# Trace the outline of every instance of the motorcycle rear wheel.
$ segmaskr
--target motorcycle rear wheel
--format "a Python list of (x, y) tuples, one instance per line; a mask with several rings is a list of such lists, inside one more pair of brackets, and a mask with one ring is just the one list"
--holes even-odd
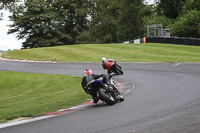
[(122, 71), (120, 66), (117, 64), (116, 65), (116, 70), (118, 75), (123, 75), (123, 71)]

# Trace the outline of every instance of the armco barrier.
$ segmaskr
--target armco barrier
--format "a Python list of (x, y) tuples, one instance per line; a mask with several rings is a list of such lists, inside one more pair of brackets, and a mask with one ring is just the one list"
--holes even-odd
[(144, 37), (144, 38), (132, 40), (124, 42), (123, 41), (124, 44), (131, 43), (135, 44), (146, 43), (146, 37)]
[(162, 43), (177, 44), (189, 45), (194, 46), (200, 46), (200, 38), (192, 38), (176, 37), (147, 37), (146, 40), (147, 43)]

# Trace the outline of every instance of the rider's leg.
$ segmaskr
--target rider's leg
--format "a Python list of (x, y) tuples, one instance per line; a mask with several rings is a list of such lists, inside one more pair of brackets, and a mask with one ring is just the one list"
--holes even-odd
[(91, 92), (91, 96), (93, 100), (93, 103), (97, 103), (99, 101), (99, 97), (97, 96), (97, 92)]

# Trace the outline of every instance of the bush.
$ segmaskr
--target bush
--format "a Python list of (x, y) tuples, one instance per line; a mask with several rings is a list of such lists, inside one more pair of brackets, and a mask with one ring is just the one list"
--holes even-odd
[(79, 44), (84, 44), (91, 43), (91, 34), (87, 31), (82, 32), (79, 36), (76, 37), (76, 43)]
[(112, 43), (112, 35), (111, 34), (107, 34), (104, 38), (104, 43)]
[(200, 38), (200, 11), (196, 10), (190, 10), (192, 11), (188, 11), (188, 13), (179, 17), (175, 22), (175, 23), (170, 26), (171, 31), (171, 35), (174, 36), (185, 37), (196, 38)]

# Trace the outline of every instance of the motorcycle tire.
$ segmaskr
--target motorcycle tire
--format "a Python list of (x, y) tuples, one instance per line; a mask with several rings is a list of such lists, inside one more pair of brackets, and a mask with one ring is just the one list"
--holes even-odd
[(116, 65), (116, 70), (118, 75), (123, 75), (123, 71), (122, 71), (120, 66), (118, 65)]
[(100, 88), (98, 91), (99, 97), (101, 100), (105, 102), (109, 105), (113, 105), (115, 102), (114, 98), (108, 93), (108, 94), (104, 92), (104, 89)]

